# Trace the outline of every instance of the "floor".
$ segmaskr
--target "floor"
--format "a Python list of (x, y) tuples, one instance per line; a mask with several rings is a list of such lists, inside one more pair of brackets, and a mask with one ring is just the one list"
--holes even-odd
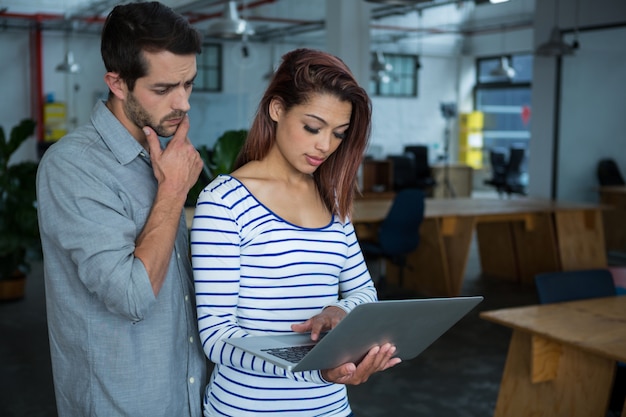
[[(419, 356), (385, 372), (374, 375), (366, 384), (349, 388), (350, 400), (356, 417), (430, 417), (434, 416), (453, 417), (484, 417), (493, 415), (510, 335), (509, 329), (482, 320), (477, 316), (480, 311), (512, 306), (525, 305), (537, 302), (534, 288), (481, 276), (477, 250), (473, 244), (467, 268), (462, 295), (484, 295), (484, 301)], [(56, 415), (49, 356), (43, 283), (40, 265), (36, 265), (32, 275), (28, 280), (26, 297), (18, 302), (0, 303), (0, 417), (52, 417)]]

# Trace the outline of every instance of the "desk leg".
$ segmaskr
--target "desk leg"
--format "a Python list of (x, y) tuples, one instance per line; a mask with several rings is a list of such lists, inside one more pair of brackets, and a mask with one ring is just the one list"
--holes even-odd
[(543, 213), (529, 215), (525, 222), (517, 222), (512, 225), (515, 237), (516, 257), (518, 268), (520, 281), (524, 284), (534, 285), (534, 276), (540, 273), (561, 270), (561, 265), (559, 259), (557, 240), (554, 223), (549, 213)]
[(577, 349), (563, 344), (555, 377), (546, 382), (531, 383), (531, 334), (518, 330), (514, 330), (510, 344), (494, 416), (501, 417), (605, 417), (615, 370), (615, 362)]
[(519, 281), (519, 274), (515, 252), (515, 243), (511, 222), (496, 222), (482, 223), (478, 222), (476, 226), (477, 239), (481, 268), (482, 274), (486, 276), (500, 278), (512, 281)]
[[(407, 260), (408, 266), (404, 273), (404, 286), (426, 296), (458, 296), (461, 292), (465, 270), (469, 254), (474, 224), (474, 218), (461, 218), (453, 217), (440, 219), (425, 218), (421, 226), (421, 240), (418, 249), (410, 254)], [(396, 280), (397, 270), (393, 265), (387, 263), (387, 275), (392, 281)]]
[(529, 284), (534, 284), (534, 277), (537, 273), (561, 270), (559, 260), (553, 221), (550, 214), (529, 214), (525, 220), (477, 223), (477, 237), (482, 271), (484, 275)]
[(607, 264), (602, 217), (600, 210), (582, 210), (560, 211), (555, 212), (555, 220), (558, 242), (559, 254), (563, 271), (590, 268), (605, 268)]
[(623, 221), (626, 219), (626, 192), (616, 192), (604, 191), (600, 189), (600, 203), (612, 207), (609, 209), (603, 210), (602, 214), (603, 218), (605, 241), (607, 250), (626, 251), (626, 222)]

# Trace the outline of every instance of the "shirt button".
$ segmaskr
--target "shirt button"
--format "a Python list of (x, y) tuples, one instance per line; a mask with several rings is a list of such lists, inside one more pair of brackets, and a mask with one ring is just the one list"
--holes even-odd
[(180, 254), (177, 254), (177, 258), (180, 259)]
[(189, 380), (189, 381), (191, 384), (195, 383), (195, 381), (194, 377), (190, 377)]
[(186, 302), (187, 301), (189, 300), (189, 296), (187, 295), (186, 294), (184, 298)]
[(189, 342), (192, 343), (193, 343), (193, 337), (189, 337)]

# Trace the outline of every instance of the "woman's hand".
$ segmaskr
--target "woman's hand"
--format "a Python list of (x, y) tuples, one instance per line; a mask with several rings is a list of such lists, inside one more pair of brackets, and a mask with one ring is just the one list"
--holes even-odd
[(387, 343), (381, 346), (376, 346), (372, 348), (358, 365), (351, 363), (347, 363), (332, 369), (322, 370), (322, 376), (324, 380), (335, 383), (349, 385), (358, 385), (367, 381), (372, 374), (385, 370), (394, 366), (401, 362), (401, 359), (393, 356), (397, 350), (394, 345)]
[(314, 316), (303, 323), (290, 325), (292, 330), (299, 333), (311, 332), (311, 338), (313, 341), (317, 341), (321, 332), (327, 331), (335, 327), (347, 314), (343, 309), (335, 306), (330, 306), (323, 309), (321, 313)]

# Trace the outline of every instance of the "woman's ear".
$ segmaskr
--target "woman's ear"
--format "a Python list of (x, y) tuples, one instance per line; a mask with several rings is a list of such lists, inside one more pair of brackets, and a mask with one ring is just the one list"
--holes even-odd
[(126, 96), (127, 89), (126, 84), (121, 78), (118, 73), (112, 72), (107, 72), (104, 77), (104, 80), (107, 85), (112, 93), (118, 98), (124, 100)]
[(283, 110), (282, 102), (275, 98), (270, 101), (269, 108), (269, 114), (271, 118), (274, 122), (278, 122), (278, 120)]

